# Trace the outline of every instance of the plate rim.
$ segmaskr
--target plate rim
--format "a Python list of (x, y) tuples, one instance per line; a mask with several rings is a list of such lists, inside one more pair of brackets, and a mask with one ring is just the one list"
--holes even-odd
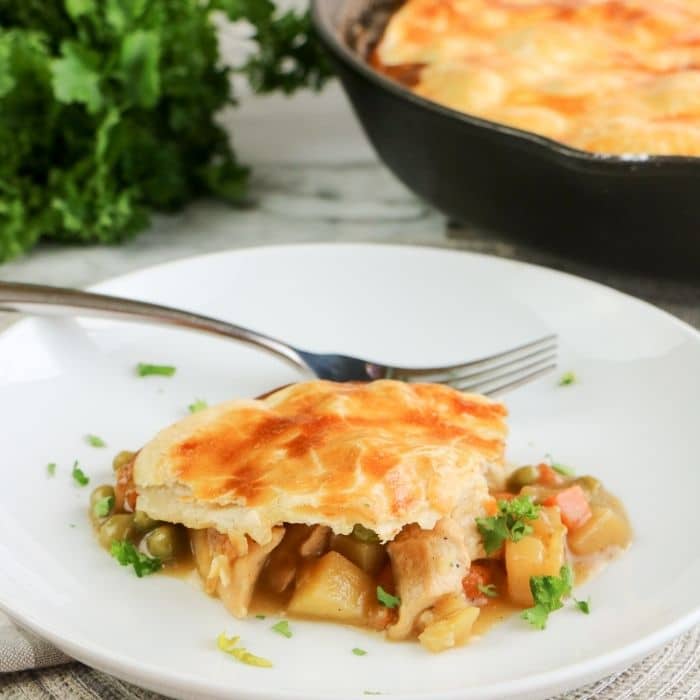
[[(18, 606), (0, 598), (0, 609), (21, 626), (46, 639), (78, 660), (131, 682), (155, 689), (167, 687), (178, 692), (195, 692), (211, 697), (229, 697), (232, 689), (241, 700), (270, 700), (270, 692), (249, 687), (232, 688), (229, 681), (213, 679), (203, 680), (174, 670), (166, 677), (158, 667), (129, 656), (116, 656), (106, 648), (91, 649), (89, 640), (79, 633), (68, 636), (53, 625), (37, 619), (22, 603)], [(88, 290), (102, 292), (112, 284), (129, 283), (130, 278), (194, 262), (201, 263), (209, 259), (255, 253), (283, 254), (290, 249), (405, 249), (417, 252), (427, 251), (444, 255), (459, 255), (474, 259), (486, 259), (491, 263), (520, 268), (534, 268), (535, 274), (543, 273), (622, 297), (682, 329), (686, 335), (700, 345), (700, 331), (671, 313), (649, 302), (605, 284), (574, 274), (534, 263), (456, 248), (426, 244), (401, 244), (359, 241), (355, 242), (311, 242), (245, 246), (180, 258), (138, 268), (84, 287)], [(498, 698), (517, 694), (544, 692), (551, 688), (575, 688), (631, 664), (682, 634), (700, 622), (700, 601), (695, 608), (632, 643), (590, 659), (516, 679), (466, 688), (450, 689), (439, 694), (447, 700), (476, 700), (480, 698)], [(327, 696), (311, 692), (282, 689), (275, 691), (275, 697), (292, 700), (321, 700)], [(32, 321), (32, 317), (23, 317), (0, 332), (0, 342)], [(422, 692), (390, 694), (400, 700), (424, 700), (431, 695)], [(332, 696), (338, 700), (362, 697), (342, 690)]]

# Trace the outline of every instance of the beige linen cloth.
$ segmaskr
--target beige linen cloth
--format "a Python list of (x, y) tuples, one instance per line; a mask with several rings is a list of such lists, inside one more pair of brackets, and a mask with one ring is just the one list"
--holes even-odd
[[(40, 668), (62, 664), (72, 660), (49, 643), (33, 634), (14, 625), (8, 617), (0, 612), (0, 673), (13, 672), (33, 668)], [(0, 690), (2, 687), (2, 681), (0, 681)]]

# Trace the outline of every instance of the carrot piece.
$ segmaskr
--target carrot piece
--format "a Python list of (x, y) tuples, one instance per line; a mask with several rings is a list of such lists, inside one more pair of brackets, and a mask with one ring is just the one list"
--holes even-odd
[(472, 600), (476, 600), (485, 598), (483, 592), (479, 590), (479, 586), (485, 586), (492, 582), (492, 571), (488, 564), (485, 563), (473, 562), (468, 573), (464, 578), (462, 582), (464, 591), (467, 597)]
[(498, 511), (498, 507), (496, 499), (494, 497), (490, 497), (483, 502), (483, 506), (486, 516), (493, 516), (497, 515)]
[(134, 512), (136, 508), (137, 493), (133, 479), (133, 471), (134, 461), (132, 460), (120, 468), (116, 474), (115, 495), (115, 509), (117, 513), (124, 512)]
[(585, 493), (581, 487), (577, 484), (552, 495), (543, 501), (543, 505), (548, 506), (558, 506), (560, 511), (562, 521), (568, 529), (570, 531), (580, 527), (588, 521), (592, 514), (591, 508)]
[(556, 472), (552, 467), (545, 463), (538, 464), (539, 476), (538, 480), (542, 485), (549, 486), (554, 486), (561, 485), (563, 482), (561, 475)]

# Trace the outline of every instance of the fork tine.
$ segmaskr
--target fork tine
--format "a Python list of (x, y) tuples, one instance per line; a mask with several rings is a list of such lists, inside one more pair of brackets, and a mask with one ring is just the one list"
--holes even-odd
[(507, 371), (491, 375), (487, 377), (459, 382), (448, 382), (448, 385), (461, 391), (479, 392), (489, 395), (493, 395), (514, 388), (530, 381), (556, 368), (556, 355), (549, 355), (534, 362), (530, 362)]
[(501, 394), (531, 382), (551, 372), (558, 366), (554, 363), (535, 371), (511, 381), (488, 390), (485, 394), (491, 397), (495, 397)]
[(395, 368), (388, 373), (391, 377), (408, 381), (414, 381), (444, 383), (449, 383), (461, 377), (470, 376), (476, 371), (480, 370), (495, 369), (522, 359), (526, 359), (529, 355), (542, 350), (556, 350), (557, 338), (556, 334), (551, 334), (508, 350), (462, 364), (437, 368), (415, 369)]
[[(551, 359), (556, 357), (557, 351), (557, 345), (554, 343), (543, 346), (535, 351), (520, 355), (514, 358), (498, 362), (492, 365), (484, 365), (480, 367), (473, 368), (469, 368), (458, 375), (456, 373), (447, 375), (438, 383), (444, 383), (452, 385), (470, 380), (485, 379), (495, 374), (496, 372), (497, 376), (510, 369), (514, 369), (528, 361), (533, 362), (540, 362), (546, 359)], [(439, 381), (439, 375), (436, 375)]]

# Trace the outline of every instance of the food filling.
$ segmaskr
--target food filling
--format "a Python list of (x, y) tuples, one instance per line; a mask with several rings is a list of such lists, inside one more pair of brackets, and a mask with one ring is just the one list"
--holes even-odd
[[(521, 467), (512, 472), (504, 484), (493, 485), (476, 524), (480, 539), (471, 557), (466, 545), (463, 526), (451, 517), (442, 518), (430, 530), (409, 523), (391, 540), (383, 543), (374, 531), (358, 523), (349, 535), (334, 533), (329, 526), (287, 522), (276, 525), (263, 545), (248, 537), (232, 537), (213, 528), (195, 529), (153, 519), (137, 509), (138, 495), (132, 478), (135, 453), (123, 452), (114, 459), (116, 486), (100, 486), (92, 493), (90, 513), (100, 543), (140, 576), (162, 568), (165, 572), (195, 569), (207, 594), (219, 597), (231, 614), (240, 618), (257, 613), (285, 614), (291, 617), (325, 620), (384, 631), (390, 640), (417, 638), (426, 649), (437, 652), (461, 645), (482, 633), (492, 623), (519, 609), (525, 621), (542, 630), (550, 614), (565, 604), (574, 584), (630, 544), (631, 530), (623, 505), (592, 476), (576, 476), (560, 466), (546, 463)], [(588, 601), (574, 601), (582, 612), (590, 612)]]

